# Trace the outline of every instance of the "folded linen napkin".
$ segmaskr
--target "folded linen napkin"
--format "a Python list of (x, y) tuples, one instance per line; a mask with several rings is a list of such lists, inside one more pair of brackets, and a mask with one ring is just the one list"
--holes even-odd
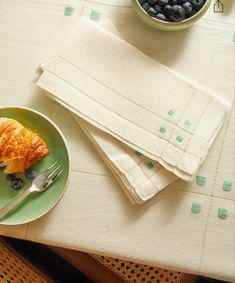
[[(175, 175), (169, 172), (157, 162), (155, 162), (142, 155), (138, 152), (120, 142), (116, 139), (81, 119), (75, 114), (74, 117), (80, 125), (106, 164), (112, 172), (128, 197), (132, 204), (138, 203), (139, 204), (153, 197), (159, 191), (166, 187), (166, 186), (177, 178)], [(101, 25), (118, 36), (119, 34), (110, 20), (104, 20), (99, 24)], [(55, 97), (52, 98), (65, 107), (70, 108)], [(44, 93), (51, 96), (48, 92)], [(48, 61), (47, 59), (43, 65)]]
[[(125, 188), (132, 200), (139, 203), (153, 196), (158, 191), (174, 180), (177, 176), (187, 181), (191, 181), (205, 158), (209, 148), (220, 128), (230, 105), (223, 99), (210, 93), (149, 58), (118, 37), (99, 26), (85, 19), (81, 19), (73, 33), (69, 37), (57, 56), (42, 65), (44, 72), (38, 82), (39, 86), (50, 92), (50, 96), (57, 100), (85, 121), (79, 120), (86, 133), (120, 182)], [(156, 161), (150, 161), (146, 163), (146, 157)], [(154, 169), (150, 172), (145, 168)]]
[[(151, 198), (173, 181), (177, 179), (177, 176), (169, 172), (157, 162), (155, 162), (140, 154), (139, 152), (135, 151), (111, 136), (88, 123), (76, 115), (73, 115), (75, 119), (84, 131), (95, 148), (106, 164), (114, 175), (128, 197), (132, 204), (140, 204)], [(67, 105), (53, 97), (53, 99), (72, 112), (74, 111)], [(51, 93), (45, 92), (44, 94), (51, 97)]]
[(109, 167), (124, 190), (132, 203), (141, 203), (151, 198), (173, 181), (177, 179), (175, 175), (169, 172), (157, 162), (150, 160), (146, 157), (122, 143), (117, 140), (110, 135), (81, 120), (76, 117), (79, 123), (98, 152), (107, 165)]

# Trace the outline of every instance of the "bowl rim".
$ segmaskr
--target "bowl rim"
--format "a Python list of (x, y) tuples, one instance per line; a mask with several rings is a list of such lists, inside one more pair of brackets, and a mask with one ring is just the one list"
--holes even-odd
[(135, 3), (137, 7), (137, 8), (142, 15), (154, 24), (158, 23), (160, 25), (166, 27), (174, 27), (181, 26), (185, 24), (189, 24), (189, 23), (193, 22), (201, 17), (208, 9), (212, 1), (213, 0), (206, 0), (204, 4), (200, 10), (195, 14), (191, 17), (178, 22), (173, 22), (163, 21), (155, 18), (151, 16), (143, 9), (138, 0), (132, 0), (132, 3)]

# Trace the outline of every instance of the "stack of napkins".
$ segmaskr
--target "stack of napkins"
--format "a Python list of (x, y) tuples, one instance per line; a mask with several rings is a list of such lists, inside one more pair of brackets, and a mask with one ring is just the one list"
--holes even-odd
[(133, 203), (141, 203), (151, 198), (159, 191), (178, 178), (191, 182), (195, 176), (200, 166), (205, 159), (209, 149), (219, 131), (227, 113), (230, 108), (229, 103), (223, 98), (213, 94), (145, 55), (122, 39), (115, 33), (111, 32), (105, 28), (86, 19), (82, 18), (59, 51), (57, 55), (42, 64), (43, 73), (36, 84), (46, 90), (45, 94), (57, 101), (68, 109), (74, 114), (76, 119)]

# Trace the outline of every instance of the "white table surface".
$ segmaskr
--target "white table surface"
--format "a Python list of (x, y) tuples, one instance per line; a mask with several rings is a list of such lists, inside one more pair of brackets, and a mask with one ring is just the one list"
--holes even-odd
[[(209, 37), (205, 44), (210, 45), (210, 34), (203, 34), (203, 24), (226, 31), (231, 61), (222, 49), (217, 58), (210, 58), (212, 64), (206, 64), (202, 57), (197, 55), (197, 49), (190, 48), (183, 51), (184, 41), (191, 37), (190, 32), (176, 33), (171, 37), (178, 37), (177, 45), (171, 46), (171, 50), (165, 47), (165, 41), (169, 34), (158, 32), (160, 40), (156, 46), (154, 36), (156, 32), (138, 20), (132, 13), (129, 3), (125, 1), (109, 1), (109, 5), (87, 1), (69, 0), (24, 0), (20, 1), (8, 0), (0, 0), (0, 106), (23, 106), (35, 109), (50, 117), (62, 130), (69, 144), (72, 168), (70, 183), (64, 196), (57, 206), (45, 216), (29, 224), (14, 226), (0, 225), (0, 234), (18, 238), (131, 260), (191, 273), (199, 274), (235, 282), (234, 259), (234, 199), (234, 189), (229, 195), (222, 192), (219, 183), (224, 175), (230, 179), (234, 178), (233, 155), (234, 124), (232, 119), (226, 122), (200, 173), (207, 172), (209, 167), (214, 178), (208, 178), (208, 185), (203, 189), (194, 185), (173, 185), (164, 190), (155, 198), (140, 206), (132, 205), (68, 111), (42, 95), (35, 85), (40, 73), (38, 66), (40, 62), (56, 53), (82, 13), (88, 16), (92, 9), (98, 10), (103, 18), (111, 16), (122, 36), (150, 56), (171, 67), (208, 88), (221, 94), (231, 101), (233, 96), (233, 57), (231, 45), (233, 38), (233, 0), (225, 0), (225, 13), (214, 15), (212, 7), (205, 18), (198, 24), (197, 32), (202, 31), (201, 37)], [(205, 209), (196, 218), (190, 211), (191, 203), (199, 199)], [(218, 207), (227, 207), (230, 217), (222, 223), (216, 216)], [(64, 16), (64, 9), (68, 6), (75, 7), (72, 16)], [(188, 58), (198, 62), (196, 68), (203, 70), (195, 75), (194, 67)], [(124, 17), (130, 17), (129, 26), (125, 25)], [(146, 42), (141, 38), (140, 33), (146, 34)], [(178, 52), (179, 56), (172, 56), (173, 52)], [(205, 72), (210, 75), (205, 77)], [(187, 53), (190, 49), (192, 54)], [(210, 52), (206, 55), (210, 57)]]

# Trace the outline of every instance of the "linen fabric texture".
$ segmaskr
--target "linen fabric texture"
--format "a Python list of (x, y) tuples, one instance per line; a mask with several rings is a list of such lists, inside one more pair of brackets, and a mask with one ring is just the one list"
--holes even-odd
[[(0, 234), (57, 246), (114, 257), (194, 274), (198, 274), (235, 283), (234, 256), (234, 198), (234, 109), (227, 117), (205, 160), (201, 165), (194, 181), (189, 183), (179, 179), (170, 184), (155, 197), (139, 206), (131, 205), (110, 171), (99, 156), (70, 112), (56, 102), (42, 95), (42, 91), (35, 84), (39, 75), (38, 66), (40, 62), (57, 54), (59, 48), (73, 29), (81, 15), (90, 17), (94, 10), (99, 17), (98, 23), (110, 18), (122, 38), (150, 57), (209, 90), (222, 96), (232, 104), (234, 97), (234, 9), (234, 0), (224, 0), (224, 13), (214, 13), (212, 5), (206, 14), (192, 28), (169, 34), (151, 28), (136, 17), (132, 10), (130, 1), (126, 0), (80, 1), (74, 0), (54, 0), (17, 1), (1, 0), (0, 35), (0, 95), (1, 107), (12, 105), (33, 108), (51, 118), (64, 134), (70, 151), (71, 169), (71, 177), (66, 192), (58, 205), (42, 218), (27, 224), (15, 226), (0, 225)], [(219, 208), (227, 209), (227, 219), (222, 219), (217, 216)], [(192, 213), (192, 207), (195, 203), (201, 206), (201, 213)], [(69, 6), (74, 8), (71, 16), (64, 16), (64, 10)], [(224, 184), (232, 184), (229, 191), (224, 190)]]
[(220, 129), (230, 107), (229, 103), (223, 98), (212, 93), (172, 70), (148, 57), (119, 37), (116, 32), (110, 32), (107, 27), (113, 31), (112, 25), (105, 24), (106, 28), (92, 22), (82, 17), (73, 32), (69, 36), (56, 56), (41, 64), (43, 71), (37, 85), (47, 91), (47, 95), (59, 102), (77, 116), (76, 118), (85, 132), (128, 196), (132, 203), (141, 203), (149, 199), (178, 178), (190, 182), (194, 179), (199, 167), (205, 159), (209, 149)]

